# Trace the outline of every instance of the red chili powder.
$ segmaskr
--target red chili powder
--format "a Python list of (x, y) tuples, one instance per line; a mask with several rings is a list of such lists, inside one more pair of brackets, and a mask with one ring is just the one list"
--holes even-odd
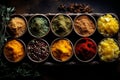
[(84, 38), (80, 39), (76, 44), (75, 47), (75, 51), (76, 55), (80, 60), (85, 61), (92, 59), (95, 55), (97, 50), (97, 48), (96, 50), (97, 46), (95, 42), (89, 38)]

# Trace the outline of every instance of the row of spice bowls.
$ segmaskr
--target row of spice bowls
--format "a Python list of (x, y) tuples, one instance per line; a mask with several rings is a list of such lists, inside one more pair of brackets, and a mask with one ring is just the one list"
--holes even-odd
[(54, 34), (55, 35), (59, 37), (65, 37), (69, 35), (72, 32), (73, 28), (76, 33), (77, 34), (82, 37), (88, 37), (94, 34), (96, 30), (97, 29), (99, 33), (103, 35), (105, 37), (111, 37), (118, 33), (119, 29), (119, 22), (118, 17), (114, 14), (107, 13), (105, 14), (99, 15), (99, 18), (96, 20), (94, 16), (89, 14), (76, 14), (76, 15), (73, 22), (73, 18), (68, 14), (61, 14), (63, 13), (54, 15), (52, 19), (51, 19), (46, 15), (42, 14), (38, 14), (30, 16), (29, 20), (23, 15), (15, 15), (15, 13), (12, 17), (11, 15), (11, 19), (8, 24), (7, 31), (12, 37), (17, 38), (18, 38), (24, 35), (28, 28), (28, 30), (29, 34), (34, 37), (37, 38), (42, 38), (46, 36), (49, 32), (51, 30)]
[[(110, 62), (114, 61), (119, 58), (120, 52), (120, 48), (119, 44), (115, 38), (111, 37), (118, 33), (119, 29), (119, 21), (116, 15), (114, 14), (106, 13), (108, 14), (97, 14), (98, 15), (97, 22), (95, 17), (93, 15), (95, 14), (61, 14), (51, 15), (54, 17), (47, 17), (46, 15), (42, 14), (30, 15), (31, 14), (22, 15), (15, 15), (11, 16), (11, 19), (7, 27), (7, 32), (11, 35), (12, 39), (10, 40), (4, 45), (3, 52), (6, 59), (11, 62), (18, 62), (22, 60), (26, 55), (27, 53), (28, 58), (32, 61), (38, 63), (46, 61), (50, 55), (52, 56), (53, 60), (60, 62), (64, 62), (69, 61), (72, 57), (74, 54), (77, 60), (83, 62), (88, 62), (92, 61), (98, 54), (101, 61)], [(79, 37), (75, 42), (70, 40), (69, 38), (65, 38), (65, 37), (73, 35), (74, 34), (68, 35), (73, 31), (73, 27), (75, 32)], [(28, 30), (28, 32), (32, 38), (32, 40), (29, 40), (29, 36), (28, 39), (28, 44), (24, 43), (24, 40), (20, 39), (19, 38), (24, 35)], [(47, 39), (42, 39), (44, 38), (50, 34), (52, 34), (50, 32), (54, 33), (55, 38), (52, 42), (48, 43)], [(105, 39), (101, 39), (98, 44), (94, 39), (100, 36)], [(99, 30), (97, 31), (101, 34), (98, 34), (92, 37), (94, 38), (87, 38), (91, 36), (96, 32), (96, 27)], [(31, 17), (27, 18), (28, 15)], [(26, 37), (25, 40), (28, 37), (24, 36)], [(50, 35), (49, 38), (51, 37), (52, 38)]]
[(107, 62), (112, 62), (117, 60), (120, 56), (120, 46), (117, 41), (116, 39), (112, 38), (105, 38), (100, 41), (98, 45), (96, 43), (93, 39), (89, 38), (81, 38), (76, 41), (74, 45), (73, 44), (68, 38), (56, 38), (56, 39), (52, 41), (51, 45), (49, 45), (49, 43), (44, 39), (39, 39), (37, 38), (30, 40), (27, 45), (26, 47), (25, 43), (20, 39), (12, 39), (6, 42), (5, 46), (4, 44), (3, 52), (6, 59), (11, 62), (16, 62), (14, 63), (21, 61), (26, 55), (27, 53), (27, 57), (32, 61), (36, 63), (40, 63), (46, 61), (48, 58), (50, 54), (53, 59), (54, 60), (58, 62), (64, 62), (69, 61), (72, 57), (74, 55), (78, 61), (83, 62), (89, 62), (93, 60), (96, 56), (96, 55), (100, 55), (99, 56), (100, 61)]

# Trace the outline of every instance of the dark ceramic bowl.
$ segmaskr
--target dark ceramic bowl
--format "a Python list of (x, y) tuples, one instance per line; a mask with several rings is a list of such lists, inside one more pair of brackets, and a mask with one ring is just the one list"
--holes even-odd
[(107, 14), (104, 14), (100, 16), (99, 17), (97, 20), (97, 27), (98, 25), (97, 29), (99, 33), (105, 37), (112, 37), (118, 33), (119, 31), (119, 20), (116, 14), (109, 13), (105, 13)]
[(116, 61), (119, 57), (120, 59), (120, 45), (119, 45), (117, 40), (113, 38), (105, 38), (101, 40), (98, 45), (98, 54), (100, 58), (101, 61), (106, 62), (111, 62)]
[(9, 22), (8, 23), (6, 31), (10, 34), (10, 36), (14, 38), (18, 38), (24, 35), (27, 30), (27, 25), (28, 27), (27, 22), (26, 18), (22, 15), (18, 14), (13, 14), (11, 17)]
[(84, 37), (88, 37), (94, 34), (96, 30), (96, 22), (95, 18), (91, 15), (87, 14), (80, 14), (76, 16), (74, 20), (74, 30), (79, 36)]
[(37, 15), (33, 15), (29, 20), (28, 26), (28, 30), (30, 35), (36, 38), (41, 38), (45, 36), (49, 33), (50, 29), (50, 23), (49, 19), (46, 15), (42, 14), (35, 14)]
[[(13, 62), (14, 63), (19, 62), (25, 57), (26, 53), (26, 46), (24, 42), (20, 39), (10, 39), (12, 40), (8, 40), (5, 44), (3, 48), (3, 52), (5, 57), (9, 62)], [(8, 45), (9, 45), (9, 46), (8, 47)]]
[(93, 60), (96, 56), (97, 52), (97, 46), (94, 40), (90, 38), (79, 38), (81, 39), (77, 40), (74, 46), (74, 52), (75, 56), (79, 61), (84, 62), (89, 62)]
[(59, 37), (64, 37), (68, 35), (72, 32), (73, 26), (73, 22), (70, 16), (66, 14), (64, 14), (60, 13), (62, 14), (57, 14), (52, 18), (51, 23), (51, 29), (54, 34)]
[(58, 62), (65, 62), (71, 59), (71, 58), (73, 54), (73, 47), (72, 43), (69, 39), (65, 38), (59, 38), (55, 39), (52, 43), (50, 48), (51, 52), (51, 55), (54, 60)]
[(49, 49), (49, 45), (47, 41), (43, 39), (34, 39), (30, 41), (29, 42), (27, 46), (27, 55), (30, 60), (36, 63), (40, 63), (45, 61), (46, 59), (47, 61), (47, 57), (48, 58), (50, 53)]

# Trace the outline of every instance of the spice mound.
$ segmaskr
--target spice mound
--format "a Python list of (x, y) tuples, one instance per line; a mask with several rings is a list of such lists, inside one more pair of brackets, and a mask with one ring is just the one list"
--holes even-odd
[(95, 24), (94, 19), (91, 18), (93, 17), (86, 15), (80, 15), (76, 17), (74, 21), (74, 26), (75, 32), (79, 35), (83, 37), (87, 37), (91, 35), (95, 32), (96, 28)]
[(30, 41), (27, 46), (27, 55), (30, 60), (37, 63), (45, 61), (48, 57), (49, 55), (49, 45), (48, 44), (45, 40), (41, 39), (34, 39)]
[(9, 41), (5, 44), (4, 49), (4, 54), (7, 60), (11, 62), (18, 62), (23, 59), (23, 58), (25, 55), (25, 46), (18, 40), (17, 40), (14, 39)]
[(29, 28), (28, 26), (30, 34), (33, 36), (38, 38), (43, 37), (46, 35), (47, 35), (48, 31), (49, 33), (50, 27), (49, 21), (46, 16), (40, 15), (36, 15), (32, 17), (29, 22)]
[(113, 61), (119, 57), (120, 55), (120, 49), (118, 43), (114, 40), (116, 39), (110, 38), (106, 38), (104, 39), (99, 43), (98, 48), (98, 53), (99, 55), (101, 60), (104, 61), (108, 62)]
[(57, 39), (54, 41), (53, 42), (51, 46), (51, 54), (53, 58), (54, 59), (59, 62), (64, 62), (68, 60), (72, 57), (73, 51), (71, 42), (67, 39), (63, 38), (65, 39)]
[(51, 26), (52, 30), (55, 35), (62, 37), (67, 36), (69, 33), (70, 35), (70, 31), (71, 32), (73, 27), (72, 26), (72, 21), (70, 17), (66, 15), (60, 14), (56, 16), (52, 19)]
[(103, 36), (110, 37), (114, 35), (118, 32), (119, 28), (119, 23), (117, 19), (110, 14), (106, 14), (102, 16), (101, 15), (97, 22), (98, 26), (98, 30)]
[(24, 18), (21, 17), (23, 16), (18, 17), (20, 16), (16, 16), (12, 17), (8, 24), (8, 28), (7, 26), (8, 30), (8, 32), (9, 32), (11, 36), (16, 38), (22, 36), (25, 32), (27, 30), (27, 26), (26, 22)]
[(92, 39), (88, 38), (81, 38), (83, 39), (79, 39), (75, 44), (75, 48), (74, 46), (75, 51), (75, 55), (78, 60), (84, 62), (89, 62), (90, 61), (96, 56), (97, 52), (97, 45), (96, 44)]

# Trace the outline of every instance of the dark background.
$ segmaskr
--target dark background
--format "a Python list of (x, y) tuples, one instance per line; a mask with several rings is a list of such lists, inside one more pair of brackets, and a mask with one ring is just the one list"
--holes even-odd
[[(68, 79), (75, 80), (83, 80), (87, 79), (94, 80), (103, 80), (108, 79), (115, 80), (119, 80), (120, 72), (120, 63), (119, 61), (114, 63), (95, 64), (75, 65), (64, 65), (46, 66), (41, 66), (38, 68), (37, 66), (37, 68), (41, 74), (41, 77), (38, 79), (36, 80), (70, 80)], [(20, 14), (27, 13), (58, 13), (59, 11), (57, 9), (60, 4), (63, 4), (68, 5), (68, 4), (73, 2), (76, 3), (84, 3), (88, 4), (94, 9), (93, 12), (98, 13), (106, 13), (110, 12), (115, 13), (120, 17), (120, 10), (119, 3), (117, 1), (119, 0), (0, 0), (0, 4), (2, 5), (11, 6), (15, 7), (16, 9), (15, 13), (22, 13)], [(27, 79), (29, 80), (33, 79), (31, 78), (32, 79)]]
[(119, 13), (120, 6), (118, 4), (120, 3), (116, 0), (0, 0), (0, 3), (3, 4), (7, 5), (8, 6), (14, 6), (16, 9), (16, 13), (54, 13), (58, 12), (57, 9), (57, 7), (61, 4), (63, 4), (68, 5), (68, 4), (73, 2), (74, 3), (84, 3), (88, 4), (94, 8), (94, 12), (101, 12), (99, 13), (104, 12), (114, 12)]

